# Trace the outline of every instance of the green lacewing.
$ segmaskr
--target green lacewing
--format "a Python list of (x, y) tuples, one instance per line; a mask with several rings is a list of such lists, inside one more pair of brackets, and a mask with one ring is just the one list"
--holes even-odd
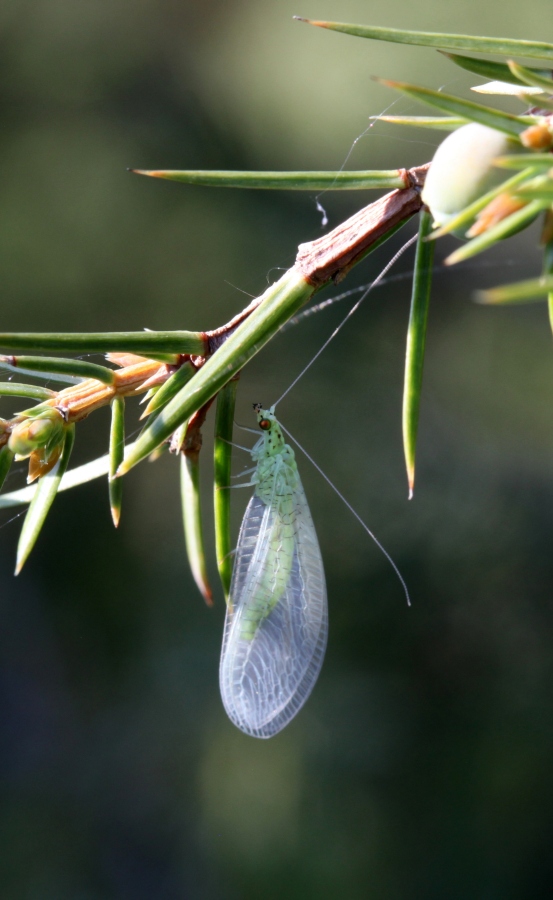
[(320, 671), (326, 647), (328, 628), (327, 593), (321, 554), (314, 526), (299, 475), (293, 449), (285, 442), (282, 430), (274, 414), (274, 407), (268, 410), (255, 406), (262, 435), (251, 451), (256, 468), (250, 483), (256, 488), (244, 515), (238, 541), (225, 625), (220, 667), (220, 690), (225, 710), (235, 725), (250, 736), (268, 738), (282, 730), (296, 714), (310, 695)]

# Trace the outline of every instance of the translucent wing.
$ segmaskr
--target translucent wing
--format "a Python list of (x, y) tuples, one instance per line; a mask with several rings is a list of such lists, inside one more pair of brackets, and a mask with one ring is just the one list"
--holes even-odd
[(240, 532), (231, 590), (232, 608), (227, 612), (220, 667), (220, 686), (223, 703), (230, 718), (240, 729), (251, 736), (267, 738), (279, 732), (296, 714), (309, 696), (321, 668), (326, 646), (328, 625), (326, 588), (320, 551), (313, 523), (302, 486), (299, 480), (285, 516), (280, 515), (274, 506), (254, 495), (247, 508)]

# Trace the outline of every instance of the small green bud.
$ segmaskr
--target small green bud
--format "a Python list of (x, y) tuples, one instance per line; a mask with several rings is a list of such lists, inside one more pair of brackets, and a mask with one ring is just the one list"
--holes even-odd
[(24, 459), (36, 450), (44, 448), (48, 455), (63, 439), (65, 422), (58, 410), (52, 408), (42, 412), (39, 416), (32, 418), (27, 418), (20, 422), (13, 428), (8, 443), (11, 450), (20, 459)]
[(505, 178), (504, 172), (492, 164), (495, 158), (521, 149), (520, 144), (499, 131), (476, 123), (472, 123), (461, 127), (447, 137), (438, 147), (431, 164), (422, 193), (423, 202), (427, 205), (437, 226), (442, 226), (481, 196), (501, 183)]

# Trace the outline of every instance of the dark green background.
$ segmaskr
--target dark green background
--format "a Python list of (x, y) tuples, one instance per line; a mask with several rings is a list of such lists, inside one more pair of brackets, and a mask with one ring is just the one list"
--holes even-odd
[[(105, 483), (96, 482), (59, 497), (35, 551), (19, 579), (11, 577), (20, 519), (0, 531), (0, 895), (7, 900), (255, 900), (260, 897), (444, 900), (549, 897), (553, 875), (553, 604), (553, 354), (545, 307), (492, 310), (471, 303), (472, 289), (538, 273), (537, 227), (469, 266), (438, 274), (433, 291), (415, 500), (408, 504), (400, 434), (402, 371), (409, 298), (408, 282), (378, 290), (280, 407), (280, 416), (383, 540), (409, 583), (414, 607), (409, 610), (388, 563), (308, 463), (299, 459), (327, 570), (331, 629), (325, 664), (314, 695), (292, 726), (268, 743), (244, 737), (227, 721), (218, 696), (217, 667), (225, 606), (219, 591), (212, 611), (197, 597), (184, 556), (174, 458), (143, 465), (126, 478), (123, 521), (117, 533), (110, 524)], [(552, 40), (550, 1), (441, 3), (269, 0), (13, 0), (0, 6), (0, 242), (1, 330), (206, 329), (222, 324), (293, 261), (297, 244), (321, 234), (321, 218), (311, 194), (216, 191), (140, 179), (125, 168), (339, 168), (373, 113), (423, 111), (370, 81), (371, 74), (415, 81), (465, 94), (472, 80), (430, 49), (377, 44), (293, 24), (292, 13), (377, 24)], [(238, 420), (252, 425), (251, 402), (274, 403), (339, 320), (343, 305), (281, 335), (246, 369), (240, 386)], [(379, 123), (356, 144), (347, 168), (404, 166), (428, 161), (439, 133), (399, 130)], [(83, 460), (106, 451), (108, 418), (104, 410), (78, 428), (76, 455)], [(376, 195), (348, 193), (322, 196), (332, 227)], [(399, 236), (351, 274), (345, 287), (372, 279), (400, 241)], [(210, 531), (210, 426), (206, 427), (204, 463), (207, 527)], [(237, 529), (247, 491), (234, 497)], [(23, 469), (9, 477), (8, 490), (24, 482)], [(438, 249), (438, 261), (454, 246), (447, 241)]]

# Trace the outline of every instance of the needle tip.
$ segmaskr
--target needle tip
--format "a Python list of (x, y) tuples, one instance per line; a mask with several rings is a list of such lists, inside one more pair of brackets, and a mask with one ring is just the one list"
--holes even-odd
[(130, 173), (137, 174), (149, 177), (163, 178), (167, 177), (164, 171), (153, 170), (149, 170), (133, 169), (131, 168), (126, 170), (130, 172)]
[(208, 582), (204, 579), (196, 579), (196, 583), (199, 590), (202, 595), (205, 602), (208, 607), (213, 607), (213, 595), (211, 587)]

